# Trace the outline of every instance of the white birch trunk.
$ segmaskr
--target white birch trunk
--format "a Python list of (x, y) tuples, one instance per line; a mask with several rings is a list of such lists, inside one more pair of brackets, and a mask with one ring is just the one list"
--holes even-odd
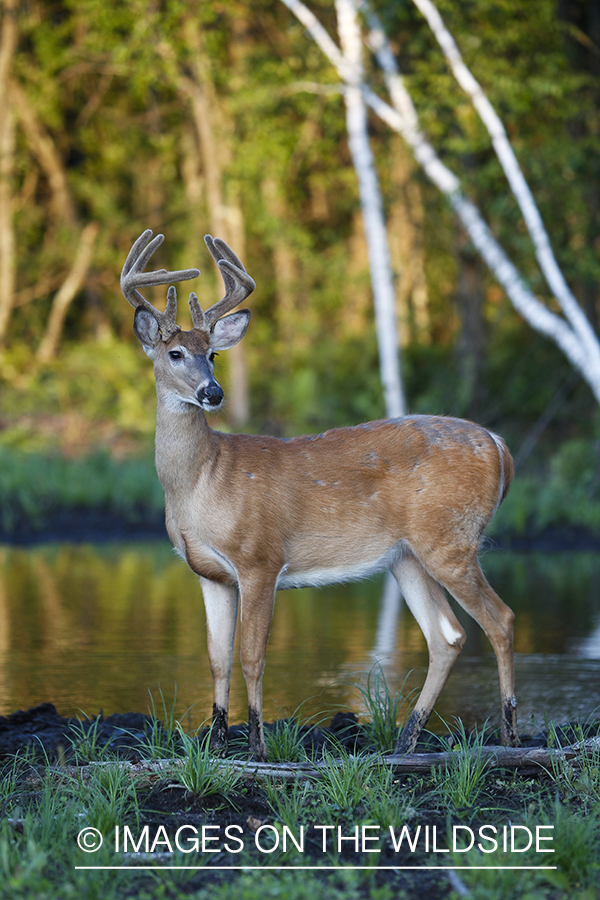
[(539, 265), (548, 285), (568, 320), (596, 366), (600, 366), (600, 345), (587, 318), (569, 288), (557, 263), (539, 211), (510, 143), (503, 124), (483, 90), (466, 65), (451, 34), (446, 27), (432, 0), (412, 0), (429, 24), (460, 86), (471, 99), (492, 140), (495, 151), (504, 171), (514, 196), (518, 203), (534, 246)]
[(376, 168), (368, 136), (367, 113), (361, 90), (362, 76), (362, 40), (353, 0), (336, 0), (338, 30), (344, 55), (352, 63), (353, 75), (351, 82), (346, 82), (345, 96), (347, 129), (353, 164), (358, 177), (360, 198), (368, 250), (371, 279), (373, 293), (381, 378), (387, 417), (405, 416), (406, 408), (401, 376), (399, 342), (395, 293), (383, 204)]
[[(591, 338), (582, 339), (580, 333), (561, 317), (554, 313), (538, 300), (492, 234), (476, 206), (462, 194), (458, 179), (439, 158), (420, 130), (416, 110), (399, 72), (388, 42), (376, 17), (367, 9), (366, 13), (370, 30), (367, 42), (374, 52), (383, 71), (392, 102), (392, 107), (363, 83), (362, 90), (365, 101), (389, 126), (401, 134), (413, 151), (415, 157), (429, 178), (448, 198), (476, 247), (520, 314), (537, 330), (554, 341), (583, 376), (600, 403), (600, 366), (596, 352), (597, 340), (590, 328)], [(352, 64), (341, 53), (321, 24), (300, 0), (282, 0), (304, 25), (338, 72), (341, 79), (347, 84), (354, 77)]]
[[(376, 54), (378, 61), (384, 72), (393, 107), (392, 108), (366, 87), (365, 100), (390, 126), (403, 135), (430, 179), (448, 198), (476, 247), (520, 314), (537, 330), (554, 341), (586, 380), (596, 398), (600, 403), (600, 357), (597, 352), (590, 352), (590, 346), (599, 344), (588, 324), (591, 340), (582, 341), (579, 332), (574, 330), (564, 319), (554, 313), (538, 300), (492, 234), (476, 206), (462, 194), (458, 179), (442, 162), (420, 131), (416, 111), (400, 74), (386, 38), (375, 16), (368, 14), (370, 30), (368, 42)], [(583, 312), (578, 308), (581, 317), (585, 318)]]

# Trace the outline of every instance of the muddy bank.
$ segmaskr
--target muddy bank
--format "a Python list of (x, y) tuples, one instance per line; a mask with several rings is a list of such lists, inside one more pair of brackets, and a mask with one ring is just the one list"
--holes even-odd
[[(149, 739), (156, 743), (166, 745), (169, 739), (168, 731), (161, 722), (149, 715), (134, 712), (113, 714), (105, 718), (101, 712), (97, 717), (81, 719), (61, 716), (52, 703), (47, 702), (24, 711), (19, 710), (7, 716), (0, 716), (0, 758), (11, 756), (18, 752), (30, 751), (37, 755), (45, 756), (51, 761), (74, 757), (77, 747), (88, 741), (101, 753), (105, 749), (121, 757), (132, 759), (142, 759), (146, 756)], [(360, 751), (368, 747), (368, 739), (354, 712), (338, 712), (327, 726), (305, 725), (300, 728), (301, 743), (310, 754), (318, 756), (324, 746), (340, 745), (353, 752)], [(232, 725), (227, 732), (230, 746), (244, 751), (247, 746), (247, 725)], [(440, 747), (439, 738), (432, 737), (423, 745)], [(265, 730), (279, 727), (285, 720), (273, 723), (265, 723)], [(199, 734), (201, 738), (207, 733), (206, 729)]]
[[(130, 516), (119, 516), (109, 511), (85, 509), (66, 509), (54, 512), (38, 523), (24, 519), (15, 522), (10, 529), (0, 527), (0, 544), (24, 546), (58, 542), (75, 543), (96, 543), (125, 541), (168, 540), (164, 520), (164, 514), (141, 510), (133, 511)], [(567, 525), (549, 527), (540, 532), (521, 534), (506, 532), (485, 536), (483, 549), (511, 550), (517, 552), (571, 552), (600, 551), (600, 535), (582, 527)]]
[(51, 514), (38, 523), (23, 519), (18, 520), (10, 529), (0, 527), (0, 544), (24, 546), (61, 542), (70, 543), (94, 543), (164, 539), (168, 540), (164, 519), (164, 513), (146, 512), (142, 510), (130, 517), (118, 516), (111, 512), (86, 509), (71, 510), (65, 509)]
[[(7, 716), (0, 716), (0, 758), (5, 758), (27, 751), (46, 757), (50, 762), (74, 758), (76, 748), (88, 741), (100, 754), (104, 749), (124, 758), (138, 760), (146, 757), (149, 738), (153, 736), (154, 743), (167, 742), (169, 734), (163, 724), (149, 715), (135, 712), (113, 714), (105, 717), (100, 713), (97, 717), (81, 719), (61, 716), (52, 703), (46, 702), (24, 711), (19, 710)], [(367, 751), (370, 746), (367, 730), (352, 711), (337, 712), (328, 726), (308, 724), (300, 727), (301, 743), (309, 754), (318, 759), (323, 748), (342, 747), (353, 753)], [(247, 725), (231, 725), (228, 734), (231, 747), (244, 751), (247, 745)], [(444, 748), (444, 738), (426, 732), (420, 740), (417, 749), (422, 752), (438, 751)], [(562, 725), (558, 732), (561, 744), (566, 745), (575, 742), (580, 734), (576, 722)], [(548, 747), (548, 735), (545, 730), (533, 735), (521, 735), (521, 744), (525, 747)], [(500, 743), (498, 734), (490, 729), (486, 742), (493, 745)], [(287, 720), (280, 720), (273, 723), (265, 723), (265, 730), (277, 729)], [(600, 730), (600, 722), (595, 727), (586, 722), (586, 730), (596, 735)], [(448, 734), (445, 740), (453, 738)]]

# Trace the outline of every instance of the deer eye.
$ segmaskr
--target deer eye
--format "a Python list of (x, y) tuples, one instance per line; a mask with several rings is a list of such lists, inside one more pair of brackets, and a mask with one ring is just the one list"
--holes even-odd
[(183, 358), (183, 354), (179, 351), (177, 350), (173, 350), (168, 352), (171, 359), (175, 360), (179, 360)]

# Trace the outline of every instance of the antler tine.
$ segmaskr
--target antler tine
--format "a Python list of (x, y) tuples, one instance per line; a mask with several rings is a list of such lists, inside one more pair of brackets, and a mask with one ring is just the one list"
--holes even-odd
[(203, 330), (208, 330), (204, 314), (200, 306), (196, 292), (191, 292), (189, 298), (189, 305), (193, 327)]
[(168, 340), (179, 328), (176, 322), (177, 300), (175, 288), (170, 286), (167, 296), (167, 304), (164, 312), (160, 312), (139, 293), (138, 287), (150, 286), (183, 281), (195, 278), (200, 274), (198, 269), (192, 269), (169, 271), (162, 269), (146, 273), (142, 272), (153, 253), (164, 242), (164, 237), (161, 233), (151, 240), (152, 231), (148, 228), (133, 244), (122, 270), (120, 280), (122, 292), (129, 303), (135, 308), (142, 306), (153, 314), (158, 322), (163, 340)]
[(207, 327), (211, 328), (217, 320), (244, 300), (253, 292), (256, 286), (254, 280), (249, 276), (240, 260), (231, 248), (221, 239), (214, 239), (209, 235), (205, 235), (205, 242), (213, 258), (219, 267), (225, 286), (225, 296), (204, 313), (204, 319)]
[(125, 275), (127, 275), (138, 258), (143, 248), (148, 242), (153, 233), (150, 229), (146, 229), (134, 243), (129, 252), (121, 274), (121, 281)]

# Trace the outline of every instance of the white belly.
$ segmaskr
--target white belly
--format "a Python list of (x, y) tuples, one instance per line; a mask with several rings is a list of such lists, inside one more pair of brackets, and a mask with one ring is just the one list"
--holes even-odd
[(387, 553), (378, 558), (359, 561), (349, 565), (338, 566), (310, 567), (295, 570), (286, 566), (280, 574), (277, 583), (277, 588), (282, 589), (329, 585), (338, 583), (358, 581), (375, 575), (390, 568), (391, 563), (401, 551), (399, 544)]

